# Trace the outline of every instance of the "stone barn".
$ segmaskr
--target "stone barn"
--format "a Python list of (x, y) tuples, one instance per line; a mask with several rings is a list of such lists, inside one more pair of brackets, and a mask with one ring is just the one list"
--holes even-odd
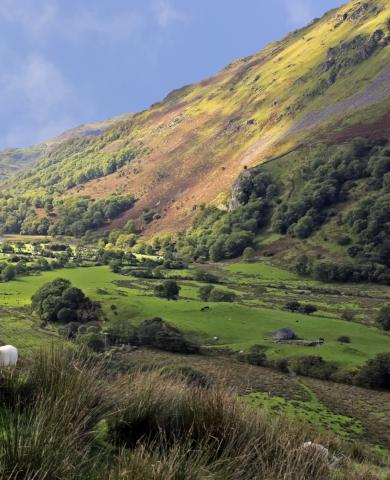
[(279, 330), (272, 334), (273, 341), (276, 342), (280, 342), (292, 340), (297, 338), (296, 334), (295, 333), (292, 329), (288, 328), (283, 328)]

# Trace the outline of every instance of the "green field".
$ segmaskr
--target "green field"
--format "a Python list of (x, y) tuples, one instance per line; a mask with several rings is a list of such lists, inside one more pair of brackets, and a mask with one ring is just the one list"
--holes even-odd
[(320, 430), (333, 432), (342, 438), (349, 439), (362, 433), (363, 429), (361, 422), (348, 416), (336, 414), (332, 410), (325, 406), (309, 388), (305, 387), (310, 399), (306, 401), (294, 400), (287, 400), (284, 398), (276, 396), (271, 396), (267, 393), (259, 392), (254, 392), (241, 397), (252, 406), (267, 411), (271, 416), (277, 414), (284, 414), (293, 418), (297, 418), (311, 425), (316, 425)]
[[(108, 320), (112, 320), (115, 315), (110, 306), (117, 305), (116, 316), (138, 323), (144, 319), (159, 316), (177, 326), (184, 331), (199, 338), (203, 344), (214, 344), (213, 337), (218, 337), (218, 346), (225, 347), (236, 351), (248, 349), (252, 344), (261, 344), (267, 347), (267, 355), (270, 359), (281, 356), (320, 355), (325, 359), (335, 361), (347, 368), (360, 365), (375, 354), (390, 350), (390, 335), (371, 327), (330, 317), (299, 314), (273, 308), (265, 308), (256, 304), (248, 305), (246, 301), (240, 301), (236, 303), (209, 303), (210, 310), (204, 313), (200, 309), (206, 304), (197, 298), (198, 287), (202, 284), (187, 280), (178, 281), (182, 288), (179, 301), (170, 301), (153, 296), (153, 286), (159, 281), (141, 279), (112, 273), (107, 266), (98, 267), (66, 269), (46, 272), (36, 276), (21, 277), (11, 282), (0, 284), (0, 304), (6, 309), (17, 312), (29, 305), (32, 294), (44, 283), (59, 277), (68, 278), (74, 285), (83, 289), (88, 296), (101, 302)], [(325, 345), (312, 348), (300, 345), (273, 344), (271, 334), (276, 330), (283, 327), (292, 327), (300, 338), (310, 339), (325, 338)], [(18, 343), (22, 337), (24, 342), (31, 331), (31, 344), (33, 336), (44, 336), (47, 342), (47, 335), (32, 328), (31, 321), (25, 320), (22, 330), (10, 322), (2, 322), (2, 336), (10, 342)], [(260, 270), (258, 275), (286, 277), (290, 274), (273, 267), (255, 264), (248, 265), (251, 272)], [(351, 338), (350, 345), (340, 344), (336, 339), (344, 334)], [(229, 283), (230, 289), (242, 294), (246, 298), (241, 285)], [(243, 267), (230, 265), (229, 270)]]

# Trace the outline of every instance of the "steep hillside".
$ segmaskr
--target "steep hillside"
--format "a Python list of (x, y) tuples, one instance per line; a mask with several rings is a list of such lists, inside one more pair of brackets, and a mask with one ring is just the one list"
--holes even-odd
[(157, 233), (182, 231), (189, 226), (201, 204), (205, 203), (227, 208), (233, 183), (245, 168), (256, 166), (292, 151), (299, 151), (302, 146), (340, 142), (362, 135), (375, 138), (390, 137), (390, 8), (388, 0), (354, 1), (315, 20), (305, 28), (291, 33), (281, 41), (272, 43), (259, 53), (235, 62), (215, 76), (198, 84), (183, 87), (150, 108), (118, 123), (100, 135), (72, 138), (53, 147), (29, 170), (18, 175), (7, 187), (7, 194), (42, 200), (47, 196), (67, 198), (77, 196), (89, 196), (94, 199), (107, 197), (114, 193), (135, 195), (138, 200), (133, 208), (122, 214), (111, 223), (111, 228), (122, 227), (130, 217), (138, 220), (147, 214), (148, 222), (140, 221), (147, 237)]

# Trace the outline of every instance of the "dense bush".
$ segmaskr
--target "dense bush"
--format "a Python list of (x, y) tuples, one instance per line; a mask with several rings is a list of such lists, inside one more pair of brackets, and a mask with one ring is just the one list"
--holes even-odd
[(197, 269), (194, 274), (194, 278), (195, 280), (200, 282), (215, 283), (219, 283), (219, 278), (215, 275), (211, 273), (204, 270)]
[(69, 280), (59, 278), (51, 282), (44, 284), (32, 297), (32, 310), (37, 313), (42, 320), (46, 322), (54, 322), (69, 323), (73, 321), (77, 321), (81, 323), (85, 323), (102, 319), (102, 312), (99, 303), (90, 300), (80, 289), (73, 287)]
[(177, 300), (181, 288), (177, 283), (175, 280), (166, 280), (161, 284), (156, 286), (155, 285), (154, 292), (156, 296), (170, 300)]
[(257, 344), (250, 347), (248, 352), (245, 354), (240, 356), (241, 360), (245, 360), (247, 362), (252, 365), (259, 366), (261, 366), (265, 364), (267, 359), (266, 356), (266, 347)]
[[(322, 152), (305, 167), (304, 174), (305, 183), (297, 199), (293, 201), (287, 200), (282, 202), (277, 208), (273, 216), (273, 226), (276, 231), (284, 234), (288, 232), (302, 239), (309, 237), (328, 217), (330, 207), (339, 202), (345, 201), (348, 197), (348, 193), (354, 185), (353, 181), (373, 175), (373, 169), (367, 167), (369, 155), (376, 155), (375, 145), (363, 139), (356, 139), (348, 147), (326, 159), (327, 152)], [(300, 177), (297, 181), (302, 180)]]
[(316, 312), (318, 309), (315, 305), (309, 304), (301, 304), (300, 302), (296, 301), (290, 301), (286, 303), (285, 308), (290, 311), (303, 313), (309, 315)]
[(146, 320), (136, 328), (135, 335), (138, 345), (147, 346), (171, 352), (190, 354), (199, 352), (199, 346), (194, 342), (190, 341), (184, 337), (182, 333), (177, 329), (165, 322), (160, 318), (155, 318), (150, 320)]
[(203, 301), (208, 302), (206, 301), (215, 302), (233, 302), (237, 300), (237, 296), (234, 293), (215, 288), (213, 285), (206, 285), (199, 288), (199, 298)]
[(349, 336), (347, 336), (343, 335), (343, 336), (338, 337), (337, 341), (341, 343), (345, 343), (347, 344), (351, 343), (351, 340)]
[(273, 204), (280, 188), (274, 181), (271, 175), (257, 170), (244, 174), (239, 181), (238, 191), (236, 200), (238, 208), (227, 212), (212, 207), (202, 208), (200, 213), (195, 219), (192, 232), (184, 236), (179, 237), (176, 247), (180, 255), (198, 261), (207, 260), (218, 261), (238, 257), (248, 248), (253, 247), (255, 236), (259, 229), (268, 223)]
[(390, 353), (385, 353), (381, 354), (378, 354), (375, 358), (370, 360), (361, 368), (356, 377), (356, 383), (361, 386), (374, 389), (379, 389), (390, 390)]
[(199, 288), (199, 292), (198, 294), (200, 299), (205, 302), (209, 301), (209, 298), (211, 293), (215, 287), (212, 285), (205, 285)]
[(38, 217), (35, 210), (33, 200), (22, 197), (14, 198), (6, 194), (0, 196), (0, 233), (19, 233), (33, 235), (67, 235), (80, 237), (88, 231), (100, 227), (114, 219), (133, 206), (135, 200), (132, 195), (113, 195), (104, 199), (95, 201), (89, 198), (67, 198), (63, 199), (47, 197), (40, 200), (41, 204), (46, 210), (45, 215)]
[(332, 362), (325, 361), (322, 357), (310, 355), (306, 356), (298, 357), (295, 361), (293, 365), (296, 373), (300, 375), (329, 380), (338, 368), (336, 364)]
[(387, 304), (382, 305), (379, 310), (376, 316), (376, 321), (377, 323), (382, 329), (386, 331), (390, 331), (390, 303), (385, 303)]
[(137, 337), (136, 328), (126, 319), (118, 317), (110, 321), (107, 330), (108, 340), (111, 345), (132, 344), (136, 344), (138, 341)]

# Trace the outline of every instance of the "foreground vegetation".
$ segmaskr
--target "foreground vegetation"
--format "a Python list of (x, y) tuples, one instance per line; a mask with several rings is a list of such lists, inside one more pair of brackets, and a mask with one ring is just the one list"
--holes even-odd
[[(136, 371), (119, 376), (110, 376), (109, 363), (93, 360), (84, 353), (62, 348), (36, 354), (22, 369), (0, 371), (0, 392), (2, 400), (0, 415), (2, 446), (0, 453), (0, 477), (11, 480), (44, 479), (137, 479), (150, 480), (218, 478), (231, 479), (280, 479), (303, 480), (348, 479), (353, 471), (355, 479), (365, 479), (369, 468), (373, 480), (382, 478), (375, 474), (376, 467), (355, 463), (352, 450), (332, 436), (324, 437), (308, 426), (297, 424), (283, 416), (272, 419), (260, 412), (249, 411), (232, 393), (215, 386), (200, 386), (157, 370), (144, 373)], [(302, 448), (306, 440), (314, 440), (330, 447), (329, 459), (312, 448)], [(338, 459), (331, 468), (333, 454)]]

